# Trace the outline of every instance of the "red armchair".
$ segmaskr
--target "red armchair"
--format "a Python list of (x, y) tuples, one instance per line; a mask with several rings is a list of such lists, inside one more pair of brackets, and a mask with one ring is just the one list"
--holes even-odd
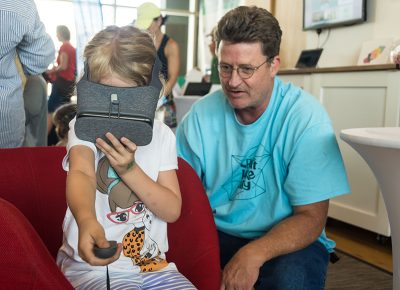
[[(61, 166), (61, 161), (66, 152), (64, 147), (25, 147), (10, 149), (0, 149), (0, 279), (0, 285), (5, 289), (71, 289), (71, 286), (56, 266), (54, 259), (62, 241), (62, 223), (66, 208), (65, 193), (65, 181), (66, 175)], [(181, 216), (177, 222), (168, 225), (168, 230), (170, 249), (167, 255), (168, 260), (175, 262), (179, 270), (200, 290), (208, 290), (219, 289), (221, 276), (219, 261), (218, 239), (212, 213), (201, 183), (194, 171), (184, 160), (179, 159), (178, 177), (182, 194), (183, 203)]]

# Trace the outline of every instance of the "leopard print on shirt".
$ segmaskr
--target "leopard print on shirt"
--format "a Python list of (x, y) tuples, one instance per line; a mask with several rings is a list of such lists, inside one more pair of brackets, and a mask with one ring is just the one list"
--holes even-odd
[(167, 261), (158, 257), (149, 258), (147, 257), (141, 257), (140, 253), (142, 248), (143, 248), (145, 235), (145, 226), (140, 228), (135, 228), (124, 236), (123, 243), (123, 252), (126, 257), (130, 257), (133, 261), (134, 265), (140, 266), (141, 272), (147, 272), (156, 271), (161, 269), (168, 265)]

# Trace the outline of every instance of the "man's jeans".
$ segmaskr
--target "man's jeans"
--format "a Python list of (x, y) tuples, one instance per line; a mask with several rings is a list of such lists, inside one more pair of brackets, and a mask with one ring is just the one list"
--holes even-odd
[[(321, 243), (316, 241), (304, 249), (288, 254), (277, 257), (267, 262), (260, 268), (260, 272), (258, 280), (254, 286), (255, 290), (317, 290), (324, 289), (326, 273), (329, 260), (329, 253)], [(218, 231), (220, 246), (221, 266), (222, 270), (235, 253), (242, 247), (252, 240), (239, 238)]]

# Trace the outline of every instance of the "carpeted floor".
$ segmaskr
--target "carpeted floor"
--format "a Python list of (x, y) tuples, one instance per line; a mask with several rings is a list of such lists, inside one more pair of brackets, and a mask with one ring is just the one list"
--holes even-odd
[(325, 290), (392, 290), (392, 275), (373, 266), (340, 252), (336, 252), (340, 259), (336, 264), (329, 263)]

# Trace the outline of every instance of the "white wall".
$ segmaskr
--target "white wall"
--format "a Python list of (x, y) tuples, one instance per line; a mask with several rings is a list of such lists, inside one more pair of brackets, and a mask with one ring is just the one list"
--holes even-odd
[(260, 7), (264, 8), (268, 10), (272, 9), (271, 8), (272, 0), (245, 0), (245, 5), (250, 6), (254, 5)]
[[(376, 40), (388, 38), (400, 39), (400, 0), (367, 0), (367, 22), (347, 27), (332, 28), (328, 40), (324, 46), (324, 50), (318, 65), (320, 67), (330, 67), (356, 65), (361, 48), (364, 41), (372, 40)], [(311, 31), (306, 33), (306, 48), (315, 48), (318, 43), (317, 32)], [(328, 33), (328, 29), (320, 34), (320, 44), (323, 43)], [(289, 2), (294, 0), (283, 0)], [(302, 13), (301, 9), (298, 13)]]

